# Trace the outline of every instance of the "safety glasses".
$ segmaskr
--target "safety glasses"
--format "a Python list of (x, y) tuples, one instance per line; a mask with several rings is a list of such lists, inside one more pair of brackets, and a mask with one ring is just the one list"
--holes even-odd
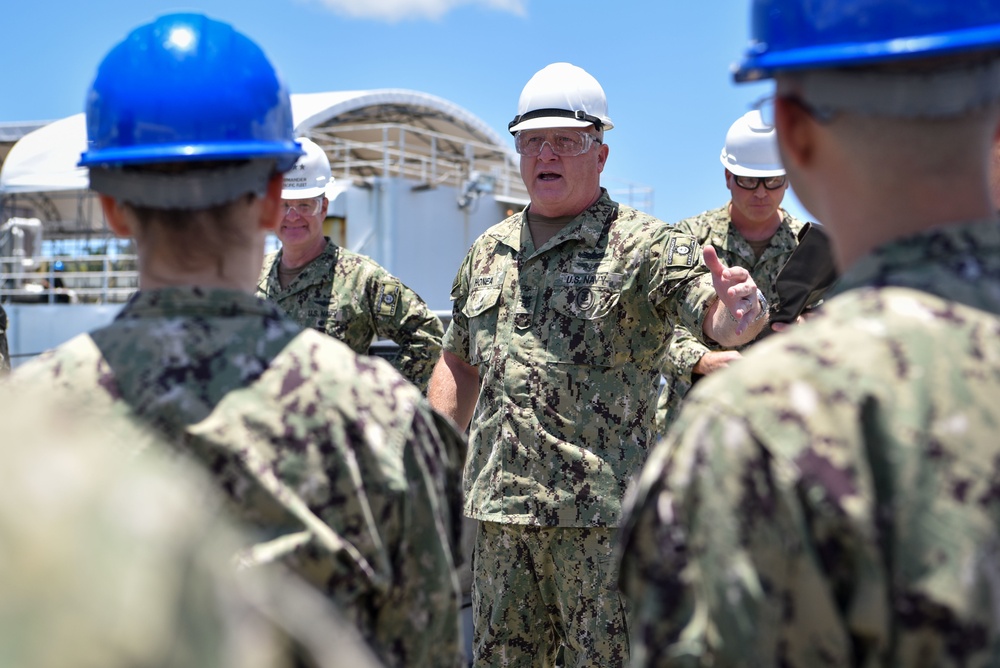
[(756, 190), (758, 186), (763, 185), (766, 190), (774, 190), (780, 188), (786, 184), (786, 176), (784, 175), (765, 177), (756, 177), (734, 175), (734, 181), (738, 187), (748, 190)]
[(528, 157), (534, 157), (540, 154), (547, 143), (557, 156), (568, 157), (577, 156), (587, 152), (594, 143), (603, 143), (597, 137), (587, 132), (564, 129), (559, 130), (533, 131), (520, 131), (515, 136), (515, 148), (519, 154)]
[(294, 200), (282, 200), (282, 211), (285, 216), (289, 215), (290, 211), (294, 210), (300, 217), (307, 217), (316, 215), (319, 211), (321, 207), (323, 198), (318, 196), (317, 198)]

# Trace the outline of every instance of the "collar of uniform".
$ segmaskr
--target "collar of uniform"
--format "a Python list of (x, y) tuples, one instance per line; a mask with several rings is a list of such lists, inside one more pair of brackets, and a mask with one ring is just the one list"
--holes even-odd
[(229, 289), (182, 286), (137, 291), (123, 308), (115, 320), (120, 320), (153, 317), (174, 317), (191, 316), (206, 317), (215, 316), (228, 317), (248, 315), (268, 316), (279, 319), (283, 317), (277, 306), (242, 291)]
[(731, 236), (735, 236), (735, 230), (732, 224), (731, 216), (729, 212), (729, 202), (718, 209), (709, 211), (702, 215), (708, 222), (708, 226), (710, 230), (710, 235), (705, 241), (720, 248), (727, 248), (727, 239)]
[[(316, 256), (313, 260), (309, 261), (303, 269), (305, 271), (314, 266), (323, 266), (328, 265), (336, 260), (338, 247), (329, 237), (324, 237), (327, 243), (320, 254)], [(274, 261), (271, 267), (271, 271), (276, 277), (278, 268), (283, 254), (283, 249), (280, 249), (276, 252)]]
[(602, 188), (600, 198), (592, 205), (573, 220), (561, 234), (565, 234), (569, 238), (577, 238), (590, 247), (596, 246), (601, 238), (608, 221), (613, 217), (618, 208), (618, 204), (611, 199), (606, 189)]
[(1000, 220), (992, 219), (972, 221), (929, 229), (915, 235), (889, 242), (875, 249), (846, 269), (831, 291), (830, 296), (863, 286), (900, 284), (894, 277), (921, 271), (926, 277), (930, 265), (949, 266), (953, 272), (965, 274), (964, 279), (970, 282), (980, 280), (984, 274), (997, 274), (997, 259), (1000, 254)]
[(798, 241), (797, 238), (798, 234), (801, 229), (801, 223), (794, 230), (792, 226), (796, 219), (783, 209), (779, 208), (778, 212), (781, 217), (781, 222), (772, 237), (772, 245), (779, 243), (787, 246), (788, 244), (797, 245)]
[(302, 272), (305, 273), (318, 270), (322, 273), (325, 274), (331, 271), (337, 260), (340, 251), (340, 247), (330, 239), (326, 238), (326, 245), (320, 255), (306, 265)]
[[(601, 195), (599, 199), (570, 222), (553, 238), (576, 239), (591, 247), (596, 246), (601, 237), (607, 221), (618, 208), (618, 204), (611, 199), (606, 189), (601, 188)], [(505, 220), (490, 232), (495, 239), (516, 251), (520, 251), (522, 228), (528, 225), (527, 209)]]
[[(258, 291), (273, 298), (280, 294), (283, 298), (296, 293), (309, 286), (313, 281), (313, 274), (321, 277), (330, 275), (336, 263), (341, 250), (339, 246), (330, 239), (326, 238), (326, 245), (318, 256), (305, 265), (295, 281), (286, 290), (282, 291), (278, 274), (283, 250), (279, 250), (264, 260), (267, 271), (258, 285)], [(271, 265), (266, 263), (271, 259)]]
[(527, 215), (526, 209), (519, 213), (512, 215), (486, 232), (492, 237), (500, 243), (509, 247), (515, 252), (519, 251), (521, 240), (521, 232), (522, 224), (527, 225)]
[[(751, 250), (749, 243), (732, 223), (732, 219), (729, 210), (729, 202), (718, 209), (709, 212), (709, 222), (712, 232), (711, 244), (721, 248), (727, 248), (726, 239), (731, 239), (735, 242), (741, 238), (747, 245), (747, 250)], [(783, 209), (779, 208), (778, 211), (781, 221), (772, 236), (770, 242), (771, 246), (778, 245), (778, 242), (784, 242), (782, 246), (787, 246), (796, 237), (796, 232), (791, 229), (791, 215)]]

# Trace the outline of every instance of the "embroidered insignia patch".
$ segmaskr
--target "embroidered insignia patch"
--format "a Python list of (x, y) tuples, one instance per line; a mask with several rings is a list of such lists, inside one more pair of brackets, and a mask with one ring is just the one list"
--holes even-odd
[(691, 267), (697, 262), (697, 243), (692, 237), (682, 236), (675, 236), (670, 239), (666, 259), (668, 265), (681, 265)]
[(607, 288), (614, 290), (621, 290), (623, 282), (623, 275), (619, 273), (578, 273), (562, 272), (559, 276), (556, 282), (556, 286), (575, 287), (579, 286)]
[(392, 283), (388, 284), (382, 284), (378, 301), (379, 316), (394, 316), (397, 308), (401, 289), (399, 284)]

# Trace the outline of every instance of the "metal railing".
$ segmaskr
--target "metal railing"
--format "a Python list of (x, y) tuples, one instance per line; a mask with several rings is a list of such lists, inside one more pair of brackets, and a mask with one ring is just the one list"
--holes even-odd
[[(137, 256), (116, 254), (112, 255), (96, 255), (33, 257), (28, 258), (15, 256), (0, 257), (0, 302), (23, 303), (120, 303), (126, 301), (138, 287)], [(56, 262), (62, 263), (62, 269), (56, 269)]]
[(496, 182), (496, 194), (527, 199), (527, 192), (521, 179), (516, 156), (511, 149), (468, 137), (464, 138), (401, 122), (357, 122), (315, 127), (310, 130), (310, 137), (322, 146), (330, 159), (332, 171), (337, 178), (349, 181), (356, 178), (397, 176), (430, 187), (445, 185), (461, 188), (474, 172), (490, 174)]

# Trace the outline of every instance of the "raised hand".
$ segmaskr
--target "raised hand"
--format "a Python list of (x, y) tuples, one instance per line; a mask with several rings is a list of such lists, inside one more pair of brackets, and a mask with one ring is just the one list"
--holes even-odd
[(737, 323), (735, 334), (742, 335), (751, 323), (755, 322), (761, 314), (757, 296), (758, 290), (756, 284), (748, 271), (741, 267), (728, 267), (719, 259), (714, 246), (706, 245), (703, 249), (703, 256), (706, 266), (711, 270), (713, 285), (717, 295)]

